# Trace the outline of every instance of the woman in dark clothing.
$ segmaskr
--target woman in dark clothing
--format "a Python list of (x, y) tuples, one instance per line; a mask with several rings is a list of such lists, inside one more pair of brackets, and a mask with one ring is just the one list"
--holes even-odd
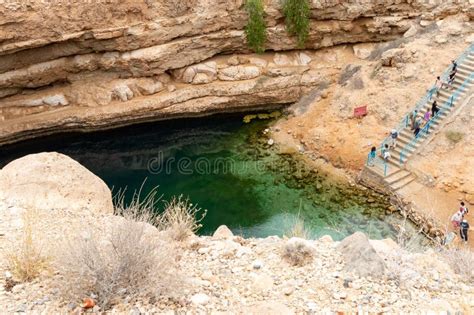
[(433, 117), (433, 119), (438, 112), (439, 112), (439, 107), (438, 109), (437, 103), (438, 102), (434, 101), (431, 107), (431, 117)]
[(417, 119), (416, 118), (414, 125), (414, 132), (415, 138), (417, 137), (420, 131), (420, 121)]

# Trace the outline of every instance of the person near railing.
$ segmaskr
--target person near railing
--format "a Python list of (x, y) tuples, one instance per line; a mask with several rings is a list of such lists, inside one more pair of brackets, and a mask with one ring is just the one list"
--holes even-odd
[(437, 114), (439, 111), (439, 107), (438, 109), (437, 103), (435, 100), (432, 104), (431, 109), (431, 116), (434, 118)]
[(417, 138), (420, 131), (421, 125), (421, 124), (418, 118), (415, 119), (414, 128), (414, 134), (415, 138)]
[(413, 130), (415, 129), (415, 123), (418, 112), (416, 109), (414, 111), (410, 113), (410, 117), (409, 115), (411, 126), (410, 124), (411, 130)]
[(429, 109), (427, 109), (424, 115), (423, 120), (424, 120), (423, 127), (425, 127), (426, 125), (427, 133), (429, 133), (429, 124), (431, 117), (431, 113)]
[(454, 83), (457, 71), (457, 68), (454, 68), (454, 66), (449, 75), (448, 84), (451, 89), (453, 88), (453, 83)]
[(452, 67), (451, 71), (456, 71), (457, 69), (457, 64), (456, 60), (452, 60)]
[(390, 148), (395, 148), (397, 143), (398, 133), (399, 132), (395, 129), (392, 129), (390, 133)]
[(441, 76), (438, 76), (432, 89), (430, 92), (429, 100), (431, 100), (433, 94), (436, 94), (436, 98), (438, 97), (440, 89), (443, 87), (443, 83), (440, 77)]
[(371, 150), (368, 157), (368, 165), (372, 167), (375, 165), (376, 151), (377, 150), (375, 146), (374, 145), (371, 149)]
[(388, 162), (388, 160), (391, 156), (389, 148), (389, 145), (387, 144), (385, 144), (383, 149), (382, 150), (382, 156), (385, 162)]

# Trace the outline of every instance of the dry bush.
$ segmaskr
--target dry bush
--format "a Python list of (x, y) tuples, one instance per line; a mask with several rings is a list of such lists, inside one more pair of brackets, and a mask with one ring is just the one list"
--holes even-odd
[(474, 268), (473, 270), (474, 262), (474, 252), (467, 247), (463, 248), (445, 248), (440, 250), (440, 254), (443, 260), (448, 263), (454, 272), (460, 275), (469, 283), (474, 283)]
[(61, 248), (57, 256), (57, 264), (60, 277), (59, 284), (66, 300), (81, 300), (87, 297), (93, 297), (102, 309), (107, 309), (118, 303), (132, 302), (138, 298), (144, 298), (155, 299), (161, 296), (171, 297), (182, 287), (181, 279), (176, 267), (177, 251), (168, 244), (154, 236), (159, 232), (147, 222), (151, 218), (140, 209), (134, 208), (131, 213), (123, 212), (126, 219), (118, 217), (108, 219), (111, 223), (108, 229), (104, 226), (90, 227), (68, 239)]
[(157, 218), (156, 209), (156, 204), (161, 198), (161, 196), (157, 196), (158, 192), (158, 187), (154, 187), (148, 194), (142, 197), (142, 191), (146, 182), (146, 179), (142, 184), (139, 190), (135, 191), (132, 197), (132, 200), (127, 204), (125, 200), (126, 189), (120, 190), (114, 196), (115, 214), (122, 216), (130, 220), (133, 220), (139, 222), (146, 222), (155, 226)]
[(314, 256), (314, 248), (306, 240), (294, 237), (285, 243), (283, 247), (282, 254), (282, 258), (292, 265), (295, 266), (302, 266), (312, 261)]
[(284, 234), (285, 236), (290, 238), (295, 237), (304, 239), (308, 239), (311, 237), (311, 233), (309, 229), (306, 228), (306, 225), (304, 219), (300, 216), (299, 212), (297, 218), (291, 217), (287, 217), (286, 220), (290, 222), (284, 226), (290, 226), (290, 228)]
[(201, 222), (207, 213), (207, 210), (203, 210), (196, 205), (193, 205), (188, 199), (184, 199), (180, 195), (178, 198), (174, 197), (171, 201), (166, 203), (166, 207), (163, 213), (158, 216), (156, 220), (156, 224), (159, 230), (167, 231), (172, 239), (177, 241), (181, 241), (188, 237), (190, 234), (195, 233), (198, 229), (202, 227)]
[(36, 210), (30, 209), (24, 211), (22, 215), (23, 223), (23, 227), (21, 236), (19, 242), (13, 242), (6, 253), (8, 268), (15, 279), (21, 282), (31, 281), (40, 275), (44, 271), (48, 269), (50, 260), (42, 251), (42, 247), (38, 242), (40, 238), (37, 234), (37, 228), (35, 224), (38, 220), (38, 214)]

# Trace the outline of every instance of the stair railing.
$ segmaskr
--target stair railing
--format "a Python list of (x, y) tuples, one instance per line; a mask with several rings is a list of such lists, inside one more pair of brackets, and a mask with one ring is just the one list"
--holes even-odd
[(404, 160), (410, 147), (414, 148), (419, 139), (423, 137), (428, 134), (429, 134), (430, 126), (441, 118), (441, 114), (448, 110), (450, 110), (454, 102), (459, 98), (461, 93), (465, 90), (466, 86), (469, 85), (474, 78), (474, 72), (471, 72), (470, 76), (466, 79), (458, 89), (453, 93), (449, 99), (444, 102), (444, 106), (441, 106), (440, 110), (436, 114), (436, 115), (432, 117), (412, 140), (407, 144), (403, 148), (400, 153), (400, 164), (403, 164), (405, 162)]
[[(427, 91), (423, 97), (417, 102), (415, 107), (407, 114), (403, 118), (395, 129), (396, 129), (399, 134), (404, 129), (408, 126), (410, 119), (409, 120), (410, 113), (414, 113), (415, 109), (419, 114), (421, 111), (431, 99), (436, 89), (434, 83)], [(458, 67), (462, 64), (470, 53), (474, 51), (474, 43), (472, 43), (456, 60)], [(442, 82), (446, 82), (449, 76), (450, 70), (451, 72), (452, 65), (450, 64), (443, 73), (440, 77)], [(380, 146), (380, 153), (385, 145), (390, 143), (390, 136), (387, 136), (382, 142)]]

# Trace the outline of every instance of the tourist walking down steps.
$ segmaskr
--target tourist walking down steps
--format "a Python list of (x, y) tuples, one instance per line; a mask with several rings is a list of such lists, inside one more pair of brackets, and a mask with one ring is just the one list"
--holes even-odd
[(437, 114), (439, 111), (439, 107), (438, 109), (437, 103), (435, 100), (432, 104), (431, 109), (431, 117), (433, 117), (434, 118)]

